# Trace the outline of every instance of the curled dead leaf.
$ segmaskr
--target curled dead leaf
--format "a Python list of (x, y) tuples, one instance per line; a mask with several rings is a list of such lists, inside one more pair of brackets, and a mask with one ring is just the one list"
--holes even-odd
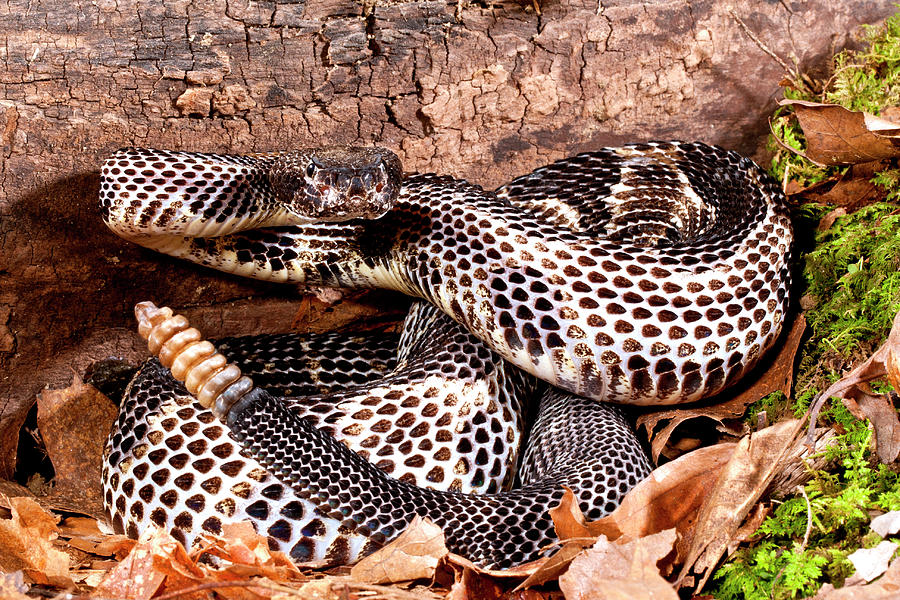
[(504, 588), (496, 581), (488, 576), (482, 575), (471, 569), (463, 569), (458, 578), (452, 585), (450, 590), (446, 597), (446, 600), (498, 600), (504, 596)]
[(223, 524), (221, 536), (207, 537), (209, 544), (196, 552), (191, 552), (191, 558), (196, 559), (202, 554), (216, 556), (223, 560), (225, 565), (222, 570), (244, 580), (254, 577), (264, 577), (275, 582), (284, 582), (303, 581), (307, 579), (300, 571), (292, 560), (284, 552), (269, 550), (268, 537), (258, 534), (249, 520), (240, 522)]
[(477, 565), (470, 560), (458, 554), (450, 553), (444, 558), (444, 564), (459, 571), (466, 569), (497, 579), (525, 579), (537, 572), (546, 564), (549, 559), (545, 557), (505, 569), (496, 569), (484, 568)]
[(580, 538), (597, 537), (604, 534), (610, 539), (615, 539), (620, 536), (621, 532), (615, 522), (600, 520), (592, 522), (588, 522), (579, 506), (578, 500), (570, 488), (565, 488), (564, 495), (557, 506), (549, 510), (557, 537), (562, 541), (572, 538)]
[(54, 548), (52, 542), (58, 537), (57, 518), (45, 510), (33, 499), (26, 497), (8, 498), (11, 511), (11, 519), (0, 519), (0, 571), (8, 573), (21, 570), (35, 583), (46, 584), (62, 587), (69, 587), (73, 585), (69, 573), (69, 557), (66, 553)]
[(863, 112), (849, 110), (839, 105), (785, 99), (778, 102), (782, 106), (789, 106), (793, 108), (806, 138), (807, 148), (805, 153), (796, 152), (815, 163), (822, 165), (836, 165), (861, 163), (900, 156), (900, 124), (885, 120)]
[(658, 468), (628, 493), (618, 508), (609, 515), (592, 522), (586, 520), (573, 493), (567, 489), (559, 505), (550, 511), (557, 534), (566, 543), (548, 559), (543, 559), (540, 565), (517, 589), (524, 589), (557, 579), (577, 556), (600, 536), (621, 542), (625, 542), (650, 536), (669, 529), (677, 531), (680, 537), (690, 538), (690, 531), (696, 522), (696, 515), (736, 446), (735, 442), (698, 449)]
[(567, 600), (619, 599), (626, 600), (677, 600), (678, 596), (671, 584), (661, 576), (657, 563), (672, 552), (676, 536), (674, 528), (631, 541), (623, 544), (611, 542), (603, 536), (590, 548), (575, 558), (566, 572), (559, 579), (559, 585)]
[(370, 583), (384, 583), (422, 579), (429, 579), (433, 577), (439, 561), (449, 554), (445, 544), (442, 529), (429, 520), (416, 515), (403, 533), (391, 542), (363, 559), (352, 568), (351, 577), (358, 581)]
[(606, 527), (617, 529), (630, 539), (639, 538), (675, 527), (682, 536), (693, 526), (696, 516), (726, 463), (730, 460), (737, 443), (726, 443), (697, 449), (656, 469), (625, 496), (622, 503), (613, 512), (590, 524), (596, 528)]
[(718, 561), (732, 542), (740, 525), (792, 453), (798, 433), (803, 425), (803, 420), (787, 420), (756, 432), (740, 441), (705, 500), (698, 516), (698, 521), (679, 579), (679, 585), (684, 584), (690, 571), (702, 576), (697, 588), (702, 589)]
[(102, 456), (107, 436), (118, 411), (114, 404), (94, 387), (75, 376), (71, 385), (67, 388), (42, 391), (37, 400), (37, 420), (39, 429), (55, 471), (54, 489), (44, 501), (53, 507), (105, 519), (100, 485)]
[(109, 571), (104, 579), (94, 590), (94, 595), (98, 597), (125, 598), (132, 600), (148, 600), (161, 588), (168, 575), (158, 567), (157, 562), (164, 563), (181, 562), (190, 565), (191, 562), (181, 544), (162, 529), (151, 528), (145, 531), (131, 551), (116, 567)]
[(557, 580), (568, 568), (572, 560), (586, 548), (590, 547), (597, 539), (592, 537), (590, 538), (572, 538), (547, 559), (541, 561), (540, 566), (519, 585), (515, 590), (522, 590), (540, 586), (546, 583)]
[[(811, 202), (849, 208), (851, 213), (861, 207), (884, 200), (886, 193), (884, 188), (876, 185), (872, 181), (875, 174), (887, 167), (887, 161), (873, 161), (871, 162), (854, 164), (842, 173), (812, 185), (808, 188), (789, 190), (788, 195), (795, 195), (802, 196), (802, 200), (797, 200), (798, 203)], [(836, 215), (826, 215), (821, 221), (817, 229), (821, 231), (827, 229), (833, 221)]]

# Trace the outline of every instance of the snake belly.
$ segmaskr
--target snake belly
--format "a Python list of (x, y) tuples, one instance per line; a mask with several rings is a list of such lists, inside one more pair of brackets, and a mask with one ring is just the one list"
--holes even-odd
[[(560, 161), (517, 179), (493, 193), (449, 177), (415, 175), (404, 179), (398, 202), (383, 218), (311, 225), (290, 220), (279, 207), (271, 208), (266, 159), (131, 149), (115, 154), (104, 167), (100, 202), (106, 221), (118, 234), (149, 247), (225, 271), (262, 279), (337, 286), (386, 287), (429, 300), (507, 361), (555, 386), (590, 399), (646, 405), (688, 402), (714, 394), (744, 375), (778, 336), (788, 300), (791, 230), (784, 199), (776, 185), (753, 163), (733, 153), (701, 144), (657, 143), (601, 150)], [(647, 467), (623, 421), (604, 406), (552, 390), (543, 395), (541, 416), (572, 414), (561, 437), (539, 435), (541, 450), (577, 439), (593, 463), (563, 475), (539, 476), (521, 489), (480, 497), (433, 491), (393, 481), (277, 403), (257, 400), (233, 420), (240, 439), (260, 466), (258, 477), (269, 469), (291, 488), (326, 525), (304, 530), (305, 545), (290, 547), (296, 557), (352, 558), (389, 538), (414, 514), (425, 514), (444, 526), (451, 547), (487, 565), (504, 566), (537, 556), (537, 549), (553, 532), (545, 513), (561, 496), (561, 484), (573, 485), (590, 511), (591, 481), (622, 463), (643, 474)], [(362, 491), (369, 500), (361, 509), (341, 503)], [(637, 480), (619, 475), (611, 487), (627, 489)], [(284, 422), (303, 432), (300, 442), (282, 431)], [(310, 540), (344, 539), (324, 550)], [(600, 406), (604, 413), (597, 419), (583, 417)], [(248, 214), (255, 224), (221, 229), (245, 221)], [(132, 510), (113, 501), (116, 514)], [(604, 498), (610, 488), (603, 484), (595, 492)], [(194, 237), (199, 229), (215, 237)], [(344, 513), (362, 512), (349, 522)], [(177, 211), (166, 202), (175, 197)]]

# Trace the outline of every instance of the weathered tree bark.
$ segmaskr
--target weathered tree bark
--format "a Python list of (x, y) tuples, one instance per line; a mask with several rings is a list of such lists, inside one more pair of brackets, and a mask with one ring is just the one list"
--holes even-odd
[(125, 145), (236, 152), (336, 143), (379, 143), (397, 150), (408, 170), (450, 173), (490, 187), (555, 158), (604, 145), (658, 138), (700, 139), (755, 154), (760, 148), (782, 68), (749, 38), (741, 22), (775, 53), (807, 70), (821, 68), (832, 51), (845, 44), (859, 23), (879, 20), (894, 11), (891, 1), (789, 2), (749, 0), (733, 13), (715, 1), (544, 2), (539, 16), (528, 2), (473, 3), (335, 0), (303, 1), (218, 0), (57, 2), (46, 0), (13, 0), (0, 7), (0, 56), (0, 419), (0, 476), (13, 472), (18, 431), (35, 395), (43, 386), (65, 384), (95, 360), (112, 356), (137, 359), (143, 351), (133, 332), (131, 306), (144, 298), (178, 307), (196, 307), (191, 314), (211, 335), (291, 328), (298, 294), (294, 289), (240, 280), (169, 260), (121, 241), (105, 230), (97, 215), (98, 167), (107, 153)]

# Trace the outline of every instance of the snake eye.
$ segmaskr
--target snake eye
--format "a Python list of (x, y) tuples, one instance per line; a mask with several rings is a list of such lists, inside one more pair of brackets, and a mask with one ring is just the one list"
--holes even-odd
[(306, 169), (306, 176), (310, 178), (312, 178), (315, 174), (317, 170), (317, 168), (316, 164), (312, 161), (311, 160)]

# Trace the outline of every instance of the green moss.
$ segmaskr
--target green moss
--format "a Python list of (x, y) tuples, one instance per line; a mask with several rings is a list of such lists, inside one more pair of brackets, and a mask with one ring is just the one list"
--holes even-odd
[(864, 40), (869, 48), (864, 51), (844, 51), (835, 56), (833, 62), (834, 72), (830, 84), (824, 91), (822, 101), (842, 105), (849, 109), (868, 112), (878, 116), (884, 108), (900, 104), (900, 13), (889, 18), (881, 25), (864, 27)]
[(869, 205), (850, 215), (837, 219), (832, 227), (816, 236), (816, 248), (806, 256), (804, 275), (808, 286), (807, 293), (815, 305), (805, 314), (813, 332), (813, 343), (807, 355), (814, 360), (819, 359), (823, 353), (836, 352), (847, 356), (857, 351), (869, 352), (886, 337), (895, 314), (900, 308), (900, 206), (888, 203)]

